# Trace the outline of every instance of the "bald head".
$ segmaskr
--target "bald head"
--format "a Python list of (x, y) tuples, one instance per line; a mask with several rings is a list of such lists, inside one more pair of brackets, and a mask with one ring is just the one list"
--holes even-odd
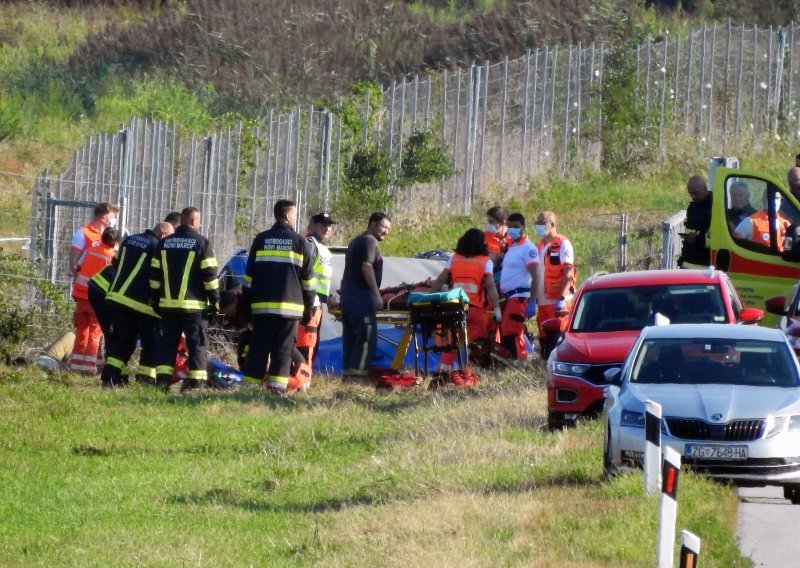
[(800, 167), (794, 167), (790, 168), (787, 174), (787, 181), (790, 189), (800, 188)]
[(706, 198), (709, 193), (706, 180), (703, 176), (697, 175), (688, 179), (687, 186), (687, 192), (694, 203), (699, 202)]
[(174, 233), (174, 227), (171, 223), (167, 222), (159, 222), (153, 229), (153, 231), (159, 239), (163, 238), (170, 235)]

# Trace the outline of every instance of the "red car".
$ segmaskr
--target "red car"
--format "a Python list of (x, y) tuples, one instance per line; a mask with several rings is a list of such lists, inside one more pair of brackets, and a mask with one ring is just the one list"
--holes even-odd
[[(706, 270), (658, 270), (594, 275), (584, 282), (578, 294), (563, 336), (549, 357), (547, 365), (548, 425), (551, 430), (570, 425), (580, 417), (594, 417), (601, 413), (604, 402), (604, 390), (607, 382), (603, 374), (607, 369), (620, 366), (643, 327), (671, 323), (755, 323), (763, 317), (763, 311), (752, 308), (744, 308), (738, 293), (726, 273), (710, 268)], [(562, 334), (559, 319), (543, 322), (544, 331), (554, 334)]]

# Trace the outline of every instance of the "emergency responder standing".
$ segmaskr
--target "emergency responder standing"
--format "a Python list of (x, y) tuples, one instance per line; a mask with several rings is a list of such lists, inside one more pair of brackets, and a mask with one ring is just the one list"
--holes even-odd
[(677, 264), (683, 268), (706, 268), (710, 263), (710, 249), (707, 242), (711, 221), (713, 194), (709, 191), (706, 180), (703, 176), (695, 175), (690, 178), (687, 183), (687, 192), (692, 202), (687, 206), (685, 227), (688, 231), (682, 234), (682, 250)]
[(290, 370), (297, 332), (298, 319), (307, 324), (311, 321), (316, 295), (312, 270), (315, 253), (312, 243), (294, 230), (297, 218), (297, 208), (295, 202), (288, 200), (280, 200), (275, 203), (273, 210), (275, 222), (272, 227), (256, 236), (250, 249), (244, 279), (241, 301), (246, 311), (251, 315), (253, 328), (244, 373), (244, 382), (260, 384), (279, 395), (288, 390)]
[(331, 284), (333, 256), (325, 244), (333, 233), (333, 226), (335, 222), (328, 212), (320, 212), (311, 217), (306, 236), (314, 246), (316, 253), (312, 267), (316, 296), (311, 320), (307, 324), (299, 323), (297, 334), (296, 348), (302, 356), (304, 361), (292, 360), (288, 391), (305, 391), (310, 385), (313, 366), (313, 359), (318, 343), (319, 335), (323, 314), (323, 304), (328, 304)]
[(152, 256), (159, 241), (174, 232), (171, 224), (162, 221), (152, 229), (125, 238), (121, 244), (116, 263), (117, 271), (106, 296), (106, 303), (109, 309), (114, 332), (107, 344), (107, 359), (101, 378), (102, 387), (119, 386), (128, 382), (122, 374), (136, 347), (137, 339), (141, 340), (141, 351), (136, 376), (137, 381), (154, 384), (156, 377), (156, 350), (158, 318), (150, 303), (151, 295), (149, 282)]
[(103, 202), (95, 206), (92, 221), (76, 230), (71, 241), (69, 257), (69, 271), (71, 276), (77, 274), (78, 262), (83, 253), (95, 243), (100, 242), (103, 231), (108, 227), (115, 227), (116, 223), (117, 215), (120, 209), (117, 205), (107, 202)]
[(349, 242), (345, 257), (345, 266), (341, 283), (341, 297), (343, 357), (343, 381), (368, 382), (368, 368), (372, 361), (377, 344), (377, 310), (383, 308), (383, 301), (380, 291), (383, 269), (383, 259), (380, 252), (379, 243), (390, 233), (391, 221), (388, 215), (382, 212), (375, 212), (369, 218), (367, 230)]
[(162, 239), (156, 246), (151, 262), (150, 285), (153, 301), (153, 306), (162, 319), (162, 337), (157, 347), (156, 368), (157, 385), (169, 387), (174, 369), (176, 355), (182, 332), (185, 336), (188, 353), (189, 376), (183, 380), (182, 391), (204, 386), (207, 379), (207, 345), (206, 332), (208, 316), (219, 310), (219, 285), (216, 277), (217, 263), (210, 241), (198, 232), (201, 225), (201, 211), (193, 206), (181, 210), (180, 224), (175, 233)]
[(542, 359), (546, 360), (555, 345), (550, 344), (549, 336), (543, 332), (542, 322), (549, 319), (560, 318), (562, 327), (566, 324), (568, 311), (572, 304), (576, 281), (574, 263), (574, 252), (571, 242), (558, 232), (555, 213), (548, 211), (544, 211), (538, 214), (535, 229), (540, 240), (537, 246), (540, 260), (543, 266), (543, 278), (540, 279), (536, 294), (537, 308), (536, 318)]
[(537, 247), (525, 236), (525, 217), (520, 213), (513, 213), (508, 216), (508, 234), (513, 243), (505, 255), (501, 275), (500, 288), (506, 299), (503, 311), (500, 327), (501, 343), (514, 354), (517, 360), (523, 362), (527, 360), (527, 350), (525, 340), (525, 326), (527, 307), (532, 291), (539, 288), (539, 257)]
[[(493, 264), (482, 232), (475, 227), (466, 231), (459, 239), (453, 256), (448, 259), (443, 271), (432, 284), (431, 291), (436, 293), (446, 285), (451, 289), (460, 288), (469, 296), (469, 306), (467, 316), (467, 337), (469, 343), (487, 338), (487, 303), (491, 302), (495, 322), (500, 323), (502, 319), (499, 297), (493, 277)], [(440, 361), (440, 370), (447, 371), (451, 370), (456, 359), (456, 352), (451, 350), (443, 352)]]
[(97, 358), (101, 339), (103, 335), (102, 329), (88, 298), (88, 288), (89, 280), (109, 264), (113, 259), (119, 239), (119, 233), (115, 228), (107, 227), (102, 232), (100, 241), (89, 244), (79, 259), (76, 273), (73, 283), (72, 296), (76, 303), (74, 322), (76, 330), (76, 340), (70, 360), (70, 370), (87, 375), (95, 375), (97, 371)]

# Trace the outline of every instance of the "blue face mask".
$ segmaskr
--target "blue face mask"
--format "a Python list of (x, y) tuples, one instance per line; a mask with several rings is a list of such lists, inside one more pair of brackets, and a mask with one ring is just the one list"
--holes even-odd
[(515, 241), (519, 240), (521, 238), (522, 230), (521, 228), (514, 228), (510, 227), (507, 229), (507, 233), (512, 240)]
[(498, 229), (497, 225), (490, 223), (488, 223), (486, 228), (488, 232), (492, 234), (496, 234), (498, 233)]
[(537, 236), (541, 238), (545, 236), (547, 231), (545, 225), (537, 224), (535, 226), (535, 232)]

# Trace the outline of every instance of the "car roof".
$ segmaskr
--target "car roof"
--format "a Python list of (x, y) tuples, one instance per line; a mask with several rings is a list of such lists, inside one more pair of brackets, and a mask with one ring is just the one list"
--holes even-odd
[(677, 269), (673, 270), (653, 270), (600, 274), (591, 277), (583, 283), (586, 290), (609, 288), (646, 286), (670, 284), (706, 284), (717, 283), (725, 274), (712, 268), (702, 270)]
[(672, 324), (670, 325), (645, 327), (642, 331), (643, 337), (647, 339), (728, 339), (750, 339), (764, 341), (772, 341), (785, 342), (784, 334), (780, 330), (771, 328), (749, 325), (719, 324)]

